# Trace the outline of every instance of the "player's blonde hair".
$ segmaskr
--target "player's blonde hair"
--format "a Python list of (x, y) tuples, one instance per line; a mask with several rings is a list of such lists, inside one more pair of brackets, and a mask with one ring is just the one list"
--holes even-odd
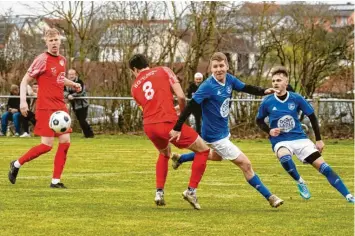
[(44, 39), (46, 39), (50, 37), (55, 37), (53, 36), (59, 35), (60, 37), (60, 33), (57, 29), (53, 28), (50, 28), (46, 30), (44, 34)]
[(211, 57), (209, 63), (209, 70), (211, 70), (211, 67), (212, 61), (216, 60), (219, 61), (225, 61), (225, 63), (227, 66), (227, 67), (229, 66), (228, 61), (228, 60), (225, 54), (221, 52), (215, 52)]

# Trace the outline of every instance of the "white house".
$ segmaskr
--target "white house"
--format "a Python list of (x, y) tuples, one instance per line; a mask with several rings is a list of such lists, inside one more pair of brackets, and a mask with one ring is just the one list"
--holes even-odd
[(99, 61), (121, 62), (124, 58), (124, 54), (131, 51), (134, 53), (144, 53), (153, 60), (158, 60), (160, 56), (164, 54), (165, 62), (170, 62), (170, 56), (174, 54), (173, 62), (183, 62), (186, 57), (189, 47), (188, 43), (187, 43), (170, 33), (170, 28), (171, 20), (150, 20), (146, 21), (130, 20), (121, 20), (113, 23), (106, 31), (101, 38), (99, 44)]

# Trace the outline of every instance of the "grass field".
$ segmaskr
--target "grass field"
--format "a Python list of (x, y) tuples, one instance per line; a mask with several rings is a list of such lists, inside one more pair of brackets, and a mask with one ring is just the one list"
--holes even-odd
[[(252, 140), (234, 141), (250, 158), (257, 173), (270, 190), (286, 201), (280, 208), (274, 209), (245, 181), (240, 170), (227, 161), (221, 163), (209, 162), (198, 192), (201, 211), (194, 210), (180, 196), (187, 186), (190, 173), (190, 164), (185, 164), (177, 170), (170, 169), (165, 191), (166, 207), (158, 208), (154, 205), (155, 183), (155, 163), (157, 152), (145, 137), (135, 136), (99, 136), (94, 139), (84, 139), (74, 135), (62, 181), (69, 187), (65, 190), (49, 188), (51, 178), (53, 157), (57, 146), (49, 153), (25, 165), (21, 170), (16, 185), (10, 185), (7, 176), (9, 162), (39, 142), (39, 138), (24, 139), (0, 137), (0, 235), (172, 235), (331, 235), (354, 235), (354, 206), (346, 202), (337, 191), (330, 186), (324, 177), (310, 166), (304, 165), (294, 159), (299, 171), (308, 184), (313, 197), (308, 201), (302, 200), (298, 193), (296, 185), (284, 171), (271, 152), (268, 141)], [(342, 178), (351, 191), (354, 192), (354, 144), (352, 140), (346, 141), (326, 140), (325, 159)]]

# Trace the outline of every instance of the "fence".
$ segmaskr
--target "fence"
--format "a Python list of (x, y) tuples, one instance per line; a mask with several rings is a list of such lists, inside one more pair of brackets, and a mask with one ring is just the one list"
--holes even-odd
[[(85, 97), (90, 103), (87, 120), (93, 127), (95, 133), (121, 133), (142, 131), (142, 112), (135, 103), (132, 97)], [(319, 98), (308, 100), (314, 107), (321, 126), (322, 134), (333, 138), (344, 137), (353, 137), (354, 127), (354, 100), (348, 99), (341, 99), (329, 98), (325, 99)], [(259, 105), (262, 99), (244, 98), (239, 99), (231, 99), (230, 112), (229, 116), (231, 132), (236, 133), (240, 136), (247, 134), (260, 134), (261, 132), (257, 127), (255, 123), (255, 119)], [(4, 108), (10, 96), (0, 96), (0, 105), (2, 109), (0, 113), (4, 112)], [(80, 128), (74, 114), (72, 113), (74, 131), (80, 132)], [(194, 124), (193, 116), (190, 116), (190, 123)], [(307, 117), (304, 122), (310, 127)], [(84, 98), (75, 98), (79, 100)]]

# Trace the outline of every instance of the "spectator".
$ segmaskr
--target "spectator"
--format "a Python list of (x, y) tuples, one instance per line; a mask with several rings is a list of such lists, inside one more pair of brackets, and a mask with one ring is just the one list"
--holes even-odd
[[(37, 98), (33, 98), (33, 99), (28, 101), (29, 109), (30, 109), (28, 112), (27, 117), (26, 117), (21, 114), (20, 119), (24, 133), (19, 137), (31, 137), (29, 130), (29, 122), (31, 122), (35, 127), (36, 121), (35, 114), (36, 104)], [(37, 97), (38, 89), (38, 84), (35, 82), (33, 85), (28, 87), (27, 93), (29, 96), (33, 96)]]
[[(194, 82), (190, 84), (190, 85), (187, 90), (187, 98), (191, 99), (195, 92), (196, 92), (200, 85), (203, 81), (203, 75), (199, 72), (197, 72), (194, 76)], [(200, 136), (201, 132), (201, 121), (202, 113), (200, 105), (197, 109), (192, 112), (192, 113), (195, 118), (195, 129), (196, 131)]]
[[(13, 98), (15, 97), (9, 97), (6, 109), (7, 110), (2, 116), (1, 123), (1, 127), (2, 131), (0, 132), (0, 136), (4, 136), (6, 134), (8, 125), (8, 121), (13, 121), (13, 122), (15, 126), (15, 134), (14, 136), (18, 137), (20, 132), (20, 115), (21, 115), (19, 107), (20, 107), (20, 99), (19, 97)], [(12, 84), (10, 90), (10, 95), (15, 96), (19, 96), (19, 87), (20, 86)]]
[(85, 87), (83, 81), (79, 79), (75, 70), (71, 68), (68, 72), (68, 78), (72, 81), (81, 85), (82, 89), (80, 92), (76, 92), (75, 88), (73, 88), (66, 86), (64, 90), (64, 95), (70, 102), (73, 110), (79, 122), (81, 128), (84, 134), (85, 139), (86, 138), (93, 138), (94, 136), (92, 129), (86, 120), (88, 114), (88, 110), (89, 104), (87, 99), (73, 99), (76, 97), (85, 97), (86, 95)]

